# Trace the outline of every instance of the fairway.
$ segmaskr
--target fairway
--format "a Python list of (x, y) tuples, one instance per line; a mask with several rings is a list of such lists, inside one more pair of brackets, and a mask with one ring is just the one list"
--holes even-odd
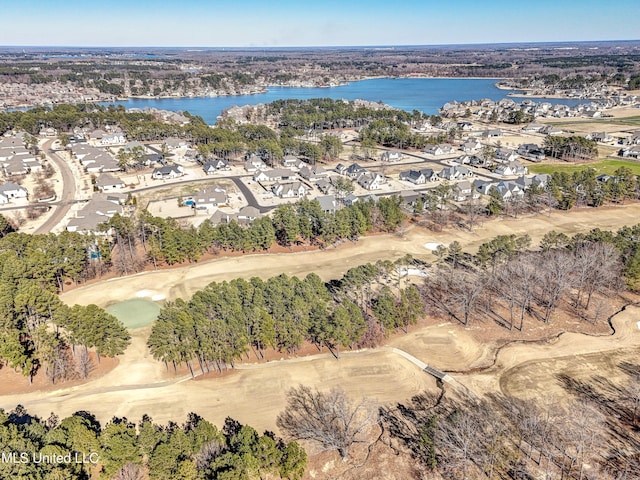
[(636, 162), (623, 160), (609, 159), (591, 163), (577, 164), (570, 163), (558, 164), (545, 164), (528, 166), (530, 172), (540, 174), (552, 174), (555, 172), (560, 172), (571, 173), (591, 168), (595, 169), (598, 175), (603, 174), (607, 174), (612, 175), (619, 167), (627, 167), (636, 175), (640, 175), (640, 162)]

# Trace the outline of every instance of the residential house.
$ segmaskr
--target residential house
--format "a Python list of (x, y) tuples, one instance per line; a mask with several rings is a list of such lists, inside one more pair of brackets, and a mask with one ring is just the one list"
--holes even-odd
[(216, 159), (214, 160), (208, 161), (204, 163), (203, 168), (204, 172), (208, 175), (212, 175), (221, 171), (226, 171), (231, 170), (227, 160), (221, 159)]
[(258, 171), (253, 177), (254, 181), (261, 182), (275, 182), (277, 181), (295, 179), (296, 175), (292, 170), (280, 168), (276, 169), (262, 171)]
[(593, 140), (600, 143), (605, 143), (612, 142), (614, 139), (609, 133), (605, 132), (593, 132), (586, 135), (586, 139), (591, 140)]
[(550, 125), (546, 126), (540, 130), (540, 133), (553, 136), (563, 134), (564, 132), (561, 128)]
[(450, 180), (458, 180), (473, 177), (473, 172), (467, 168), (463, 166), (455, 165), (456, 166), (447, 167), (442, 170), (438, 175), (441, 179)]
[(488, 195), (490, 190), (495, 186), (495, 183), (488, 181), (477, 179), (475, 179), (473, 183), (473, 188), (479, 193), (484, 195)]
[(377, 173), (373, 172), (364, 172), (357, 177), (356, 182), (362, 187), (368, 190), (376, 190), (380, 188), (381, 184), (385, 182), (385, 177)]
[(277, 182), (272, 187), (272, 192), (281, 198), (301, 198), (305, 196), (308, 192), (307, 188), (301, 182), (281, 183)]
[(323, 179), (318, 180), (315, 184), (318, 189), (324, 194), (327, 195), (331, 193), (334, 189), (333, 190), (333, 185), (330, 179), (323, 178)]
[(496, 160), (506, 162), (511, 162), (516, 160), (520, 157), (516, 152), (510, 149), (501, 147), (496, 149)]
[(517, 148), (517, 153), (523, 157), (531, 161), (538, 162), (546, 158), (543, 148), (535, 144), (522, 144)]
[(251, 206), (243, 206), (239, 211), (237, 215), (237, 219), (239, 224), (249, 224), (262, 216), (258, 208)]
[(468, 153), (474, 153), (478, 151), (482, 148), (482, 145), (477, 139), (469, 138), (460, 146), (460, 148), (463, 152)]
[(347, 206), (352, 206), (359, 201), (359, 197), (358, 197), (353, 194), (350, 194), (344, 198), (343, 201), (344, 205)]
[(122, 145), (126, 143), (126, 136), (121, 132), (105, 134), (100, 138), (99, 145), (105, 146)]
[(338, 204), (335, 195), (327, 195), (323, 196), (319, 196), (314, 199), (319, 203), (321, 208), (323, 212), (327, 213), (332, 214), (336, 212), (338, 208)]
[(498, 166), (494, 172), (499, 175), (505, 176), (516, 175), (524, 175), (528, 173), (528, 169), (521, 164), (517, 161), (513, 161), (513, 162), (502, 164)]
[(151, 177), (154, 179), (172, 179), (180, 177), (184, 175), (184, 168), (179, 165), (166, 165), (166, 166), (155, 168), (152, 173)]
[(457, 123), (457, 127), (463, 131), (469, 131), (473, 130), (473, 125), (471, 122), (465, 121), (460, 121), (458, 122)]
[(163, 142), (163, 146), (168, 150), (171, 151), (176, 150), (183, 147), (187, 147), (188, 146), (188, 142), (186, 140), (174, 137), (168, 137), (170, 138), (166, 138)]
[(416, 184), (424, 184), (428, 181), (429, 182), (434, 182), (440, 179), (436, 173), (431, 169), (424, 169), (420, 170), (410, 170), (399, 173), (399, 179), (410, 182)]
[(626, 157), (639, 159), (640, 157), (640, 145), (635, 145), (628, 147), (624, 148), (619, 151), (619, 155)]
[(91, 200), (80, 210), (77, 212), (76, 217), (71, 219), (66, 228), (69, 232), (76, 232), (86, 234), (93, 233), (97, 235), (108, 235), (112, 233), (110, 230), (106, 231), (100, 231), (99, 226), (106, 222), (117, 213), (122, 214), (123, 210), (118, 197), (111, 197), (104, 194), (95, 194)]
[(456, 183), (453, 187), (452, 190), (453, 199), (456, 201), (463, 201), (467, 199), (467, 197), (472, 196), (472, 198), (479, 198), (479, 193), (475, 190), (474, 190), (471, 182), (467, 180)]
[(327, 172), (323, 167), (316, 165), (312, 166), (305, 166), (301, 168), (299, 173), (301, 177), (307, 180), (312, 182), (320, 180), (327, 176)]
[(287, 155), (282, 158), (281, 163), (285, 168), (291, 169), (298, 172), (301, 168), (308, 166), (308, 164), (299, 158), (295, 156), (291, 155)]
[(27, 190), (21, 186), (13, 182), (8, 182), (0, 186), (0, 194), (8, 200), (2, 203), (7, 203), (10, 199), (14, 199), (27, 198), (28, 194)]
[(98, 190), (102, 192), (109, 191), (114, 191), (123, 189), (125, 187), (125, 183), (120, 179), (108, 173), (101, 173), (96, 179), (95, 184)]
[(196, 194), (192, 196), (187, 200), (195, 210), (205, 210), (227, 204), (227, 197), (226, 190), (220, 187), (216, 186), (206, 188), (200, 191)]
[(355, 179), (360, 175), (366, 172), (366, 169), (362, 167), (356, 163), (355, 163), (345, 168), (343, 172), (337, 172), (343, 174), (353, 179)]
[(491, 138), (502, 137), (503, 133), (501, 129), (488, 129), (490, 130), (486, 130), (483, 134), (483, 136), (487, 138)]
[(402, 203), (408, 206), (414, 206), (420, 197), (421, 199), (421, 194), (412, 190), (404, 190), (399, 193), (399, 197), (401, 198)]
[(439, 155), (450, 154), (454, 153), (455, 149), (451, 145), (447, 144), (438, 144), (436, 145), (432, 145), (425, 148), (424, 153), (431, 155)]
[(247, 172), (252, 173), (263, 170), (267, 169), (266, 165), (260, 157), (254, 154), (252, 154), (247, 160), (244, 165), (244, 168)]
[(53, 137), (57, 136), (57, 131), (55, 128), (51, 127), (40, 128), (39, 135), (42, 136)]
[(499, 193), (503, 201), (512, 201), (524, 195), (524, 190), (517, 183), (513, 181), (507, 182), (501, 182), (494, 187)]
[(388, 151), (383, 152), (380, 157), (380, 160), (384, 162), (393, 162), (401, 160), (404, 156), (401, 152), (388, 150)]
[(535, 122), (529, 124), (525, 126), (521, 129), (523, 132), (535, 133), (539, 132), (546, 127), (545, 126), (544, 124), (536, 123)]

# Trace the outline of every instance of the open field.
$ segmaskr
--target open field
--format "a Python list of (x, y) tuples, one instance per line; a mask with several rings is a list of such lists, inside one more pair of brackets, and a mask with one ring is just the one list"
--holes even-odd
[(640, 162), (621, 160), (610, 159), (589, 163), (575, 164), (567, 162), (548, 164), (532, 165), (528, 165), (528, 168), (531, 173), (538, 173), (551, 174), (555, 172), (562, 172), (571, 173), (585, 169), (592, 168), (596, 170), (598, 174), (613, 174), (619, 167), (628, 167), (636, 175), (640, 175)]

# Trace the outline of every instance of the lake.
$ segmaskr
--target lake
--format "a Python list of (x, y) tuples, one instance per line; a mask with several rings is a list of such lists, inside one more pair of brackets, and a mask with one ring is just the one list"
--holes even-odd
[[(495, 84), (499, 79), (437, 78), (382, 78), (351, 82), (347, 85), (325, 88), (289, 87), (269, 87), (268, 92), (251, 95), (239, 95), (215, 97), (131, 99), (115, 102), (128, 108), (154, 108), (172, 111), (187, 111), (192, 114), (200, 116), (209, 124), (214, 124), (223, 110), (235, 105), (239, 106), (269, 103), (281, 99), (295, 99), (326, 98), (351, 100), (360, 99), (384, 103), (406, 111), (418, 110), (427, 114), (437, 114), (439, 108), (448, 102), (455, 100), (459, 102), (486, 98), (496, 101), (506, 98), (510, 91), (498, 89)], [(537, 99), (548, 103), (573, 105), (586, 102), (583, 100)], [(513, 98), (517, 102), (522, 100)]]

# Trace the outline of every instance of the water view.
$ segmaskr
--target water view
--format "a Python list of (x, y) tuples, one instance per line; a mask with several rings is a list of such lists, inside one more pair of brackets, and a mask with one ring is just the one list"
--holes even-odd
[[(497, 101), (507, 97), (510, 91), (498, 89), (495, 85), (497, 79), (441, 78), (404, 78), (400, 79), (382, 78), (354, 82), (344, 85), (328, 88), (284, 87), (270, 87), (266, 93), (250, 95), (238, 95), (217, 97), (128, 99), (116, 103), (127, 108), (155, 108), (172, 111), (187, 111), (194, 115), (200, 116), (209, 124), (214, 124), (223, 110), (235, 105), (240, 106), (267, 103), (282, 99), (296, 99), (325, 98), (353, 100), (358, 99), (381, 102), (406, 111), (418, 110), (427, 114), (437, 114), (440, 107), (453, 100), (460, 101), (477, 100), (485, 98)], [(558, 104), (574, 105), (586, 102), (582, 100), (549, 99), (537, 100)], [(514, 97), (515, 102), (521, 100)]]

